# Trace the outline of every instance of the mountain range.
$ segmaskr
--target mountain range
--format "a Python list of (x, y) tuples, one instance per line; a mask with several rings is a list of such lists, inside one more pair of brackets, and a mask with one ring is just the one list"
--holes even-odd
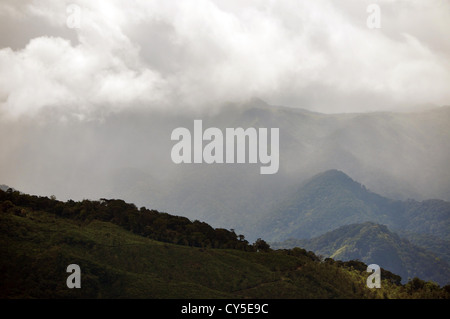
[[(270, 105), (257, 98), (242, 104), (229, 105), (202, 113), (183, 112), (175, 114), (164, 111), (124, 111), (119, 114), (107, 114), (100, 120), (75, 120), (57, 121), (57, 114), (38, 121), (27, 121), (25, 117), (13, 123), (5, 122), (0, 127), (0, 143), (3, 149), (0, 159), (0, 174), (2, 182), (28, 193), (46, 195), (51, 194), (62, 200), (74, 199), (121, 198), (138, 206), (145, 206), (204, 221), (216, 227), (232, 228), (252, 239), (273, 235), (263, 233), (255, 225), (277, 208), (285, 195), (294, 192), (310, 178), (330, 169), (336, 169), (344, 172), (380, 196), (403, 201), (410, 199), (421, 201), (431, 198), (450, 200), (450, 149), (445, 146), (450, 138), (450, 107), (440, 107), (409, 113), (380, 112), (364, 113), (328, 114), (312, 112), (302, 109)], [(277, 174), (263, 177), (259, 173), (259, 164), (174, 164), (170, 156), (174, 142), (170, 138), (172, 131), (180, 126), (191, 130), (195, 119), (202, 119), (204, 127), (230, 128), (280, 128), (280, 168)]]
[(254, 224), (254, 233), (268, 241), (276, 248), (287, 248), (302, 247), (323, 256), (345, 261), (360, 260), (368, 264), (375, 263), (392, 272), (401, 275), (404, 284), (409, 279), (416, 277), (434, 281), (442, 285), (448, 284), (450, 276), (449, 255), (449, 243), (450, 203), (442, 200), (406, 201), (390, 199), (372, 192), (339, 170), (329, 170), (312, 177), (295, 190), (276, 201), (268, 214), (260, 215)]
[(330, 170), (315, 176), (304, 183), (297, 189), (280, 200), (270, 213), (261, 218), (258, 226), (267, 239), (271, 241), (278, 241), (290, 238), (311, 238), (332, 230), (343, 225), (358, 223), (369, 221), (386, 225), (391, 229), (420, 234), (428, 234), (447, 241), (450, 239), (450, 203), (442, 200), (427, 200), (421, 201), (409, 200), (405, 201), (390, 199), (372, 192), (363, 185), (355, 181), (341, 171), (335, 170)]
[[(231, 229), (242, 234), (251, 242), (261, 237), (270, 242), (279, 242), (289, 239), (312, 239), (347, 225), (369, 222), (387, 226), (389, 231), (421, 249), (425, 249), (444, 262), (449, 261), (450, 221), (450, 169), (450, 149), (445, 146), (450, 138), (450, 106), (409, 113), (375, 112), (371, 113), (323, 114), (301, 109), (270, 105), (256, 98), (241, 105), (230, 105), (210, 112), (173, 114), (163, 111), (125, 111), (118, 114), (107, 114), (100, 120), (55, 121), (53, 117), (40, 121), (28, 121), (25, 117), (13, 123), (5, 122), (0, 127), (0, 142), (2, 149), (0, 160), (0, 175), (3, 183), (9, 184), (26, 193), (48, 196), (53, 195), (63, 201), (105, 198), (120, 198), (139, 207), (146, 207), (182, 216), (192, 221), (200, 220), (216, 228)], [(171, 161), (170, 154), (173, 143), (170, 138), (172, 131), (178, 127), (192, 128), (195, 119), (202, 119), (205, 127), (216, 127), (223, 130), (228, 127), (280, 128), (280, 168), (277, 174), (264, 176), (259, 174), (259, 164), (176, 164)], [(404, 277), (413, 275), (402, 262), (397, 264)], [(410, 246), (397, 243), (396, 254)]]
[(272, 246), (282, 248), (303, 247), (323, 256), (343, 260), (357, 259), (369, 263), (375, 263), (401, 276), (404, 281), (415, 276), (435, 281), (441, 284), (447, 284), (450, 279), (449, 255), (450, 213), (450, 203), (442, 200), (404, 201), (390, 199), (369, 191), (365, 186), (355, 181), (343, 172), (336, 170), (330, 170), (315, 176), (303, 184), (295, 191), (285, 197), (272, 212), (261, 219), (260, 232), (266, 234), (269, 241), (275, 242)]
[[(263, 225), (263, 220), (275, 211), (280, 212), (286, 209), (278, 209), (284, 202), (303, 201), (299, 196), (308, 196), (296, 191), (310, 179), (330, 169), (335, 169), (344, 172), (365, 185), (372, 195), (369, 205), (377, 217), (374, 221), (385, 221), (384, 215), (389, 215), (389, 225), (400, 226), (407, 218), (412, 217), (407, 229), (416, 232), (415, 227), (422, 227), (421, 212), (441, 205), (440, 201), (426, 201), (431, 198), (450, 200), (450, 177), (448, 167), (450, 160), (450, 149), (442, 147), (450, 137), (450, 106), (416, 113), (319, 114), (303, 110), (270, 106), (258, 100), (240, 108), (223, 111), (204, 120), (205, 125), (217, 127), (280, 127), (280, 171), (272, 176), (259, 176), (258, 165), (181, 165), (174, 167), (171, 186), (167, 188), (168, 194), (159, 186), (154, 197), (155, 187), (149, 188), (146, 194), (155, 200), (153, 204), (165, 210), (185, 214), (190, 218), (202, 219), (213, 225), (237, 229), (251, 238), (263, 237), (271, 238), (274, 234), (254, 225)], [(409, 211), (411, 216), (395, 216), (399, 206), (403, 211), (407, 205), (403, 202), (410, 203)], [(354, 207), (360, 219), (350, 219), (351, 223), (369, 220), (362, 217), (362, 211)], [(140, 202), (141, 198), (134, 192), (128, 195), (133, 202)], [(123, 187), (122, 178), (111, 184)], [(419, 202), (423, 206), (417, 209), (418, 216), (412, 216)], [(325, 226), (328, 221), (323, 221), (324, 231), (332, 230)], [(125, 187), (125, 189), (136, 189), (135, 184)], [(184, 126), (189, 128), (193, 124), (186, 121)], [(448, 229), (440, 234), (449, 234)]]
[(414, 277), (422, 278), (436, 282), (442, 285), (449, 283), (450, 273), (450, 268), (449, 264), (428, 250), (410, 243), (407, 239), (403, 238), (391, 231), (386, 226), (370, 222), (366, 222), (361, 224), (353, 224), (342, 226), (334, 230), (320, 236), (310, 239), (299, 240), (293, 239), (287, 240), (283, 242), (271, 244), (272, 248), (285, 248), (302, 247), (326, 258), (329, 257), (338, 260), (346, 261), (353, 260), (360, 260), (367, 264), (377, 264), (386, 269), (401, 276), (402, 282), (406, 283), (410, 279)]
[[(442, 288), (434, 283), (415, 278), (405, 284), (401, 284), (398, 276), (382, 268), (381, 289), (371, 289), (366, 286), (367, 265), (360, 261), (343, 262), (329, 258), (323, 261), (312, 252), (301, 248), (272, 250), (262, 238), (252, 244), (232, 231), (212, 227), (206, 223), (152, 210), (116, 199), (85, 200), (61, 202), (52, 197), (33, 196), (11, 190), (0, 192), (0, 298), (230, 298), (262, 298), (266, 299), (285, 298), (446, 298), (450, 297), (448, 286)], [(78, 265), (81, 272), (81, 289), (68, 289), (66, 282), (68, 275), (66, 268), (72, 264)]]

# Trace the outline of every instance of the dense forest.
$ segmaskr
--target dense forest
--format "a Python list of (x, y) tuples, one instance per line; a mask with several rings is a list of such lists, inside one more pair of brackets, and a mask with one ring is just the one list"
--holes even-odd
[(252, 251), (256, 249), (267, 249), (263, 240), (258, 240), (251, 246), (243, 235), (236, 235), (235, 231), (219, 228), (214, 229), (206, 223), (196, 220), (191, 222), (187, 217), (176, 216), (143, 207), (139, 209), (134, 205), (119, 199), (101, 199), (97, 201), (85, 200), (78, 202), (71, 200), (64, 202), (59, 201), (54, 198), (28, 195), (10, 189), (5, 192), (0, 192), (3, 210), (15, 205), (37, 211), (42, 210), (60, 217), (69, 218), (82, 223), (88, 223), (95, 220), (110, 222), (139, 235), (164, 242), (197, 247), (220, 248), (228, 248)]

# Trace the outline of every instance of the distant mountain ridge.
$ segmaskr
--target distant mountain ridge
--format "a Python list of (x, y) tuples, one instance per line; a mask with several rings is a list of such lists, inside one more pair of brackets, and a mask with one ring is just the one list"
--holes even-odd
[(420, 201), (410, 200), (404, 201), (390, 199), (372, 192), (363, 185), (355, 181), (343, 172), (338, 170), (329, 170), (312, 177), (275, 206), (272, 212), (260, 220), (259, 231), (265, 235), (275, 248), (303, 247), (323, 256), (345, 261), (357, 259), (367, 263), (375, 263), (401, 276), (404, 282), (409, 278), (416, 276), (437, 282), (442, 285), (450, 282), (450, 267), (448, 262), (450, 254), (450, 202), (435, 199)]
[(320, 236), (307, 240), (300, 240), (292, 239), (279, 243), (271, 244), (275, 248), (284, 248), (303, 247), (325, 257), (330, 257), (336, 260), (348, 261), (351, 260), (360, 260), (367, 264), (377, 264), (384, 268), (401, 276), (404, 283), (409, 279), (415, 277), (426, 278), (426, 280), (432, 280), (441, 285), (449, 284), (450, 280), (450, 265), (430, 252), (422, 248), (412, 244), (407, 240), (390, 231), (386, 226), (370, 222), (359, 224), (354, 224), (342, 226), (332, 231)]
[(419, 202), (414, 200), (403, 201), (390, 199), (377, 194), (370, 191), (341, 171), (337, 170), (330, 170), (323, 173), (316, 175), (300, 186), (298, 190), (288, 195), (285, 199), (280, 201), (269, 214), (260, 219), (259, 230), (271, 241), (281, 241), (291, 238), (313, 238), (344, 225), (367, 222), (368, 221), (386, 225), (391, 229), (432, 235), (445, 240), (450, 239), (450, 202), (439, 200), (428, 200)]
[(442, 239), (431, 234), (417, 233), (405, 231), (396, 230), (396, 233), (401, 237), (406, 239), (415, 245), (423, 248), (435, 254), (436, 256), (450, 264), (450, 241), (448, 240)]
[[(332, 114), (315, 113), (297, 108), (270, 105), (256, 99), (240, 105), (225, 106), (203, 114), (135, 111), (106, 115), (103, 121), (69, 121), (64, 125), (39, 125), (33, 122), (18, 123), (13, 126), (6, 124), (0, 126), (0, 143), (3, 147), (0, 163), (1, 181), (29, 193), (46, 195), (53, 194), (59, 199), (110, 198), (121, 198), (138, 206), (145, 206), (204, 221), (217, 227), (234, 228), (253, 240), (264, 235), (254, 224), (279, 204), (278, 200), (314, 175), (332, 168), (341, 170), (376, 193), (389, 198), (424, 200), (430, 198), (450, 199), (450, 148), (446, 147), (450, 136), (450, 107), (439, 107), (418, 112), (401, 113), (387, 112)], [(259, 165), (245, 164), (208, 164), (176, 165), (171, 160), (170, 155), (174, 142), (169, 138), (176, 127), (192, 128), (194, 119), (202, 119), (205, 127), (280, 128), (280, 170), (272, 176), (259, 176)]]

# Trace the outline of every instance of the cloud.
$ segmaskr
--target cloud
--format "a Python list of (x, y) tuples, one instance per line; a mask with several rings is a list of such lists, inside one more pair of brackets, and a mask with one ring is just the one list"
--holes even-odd
[[(348, 112), (375, 110), (397, 110), (423, 103), (448, 104), (450, 99), (450, 49), (445, 32), (450, 26), (450, 3), (443, 1), (380, 1), (382, 16), (382, 29), (369, 29), (366, 25), (368, 1), (346, 0), (338, 3), (329, 1), (222, 1), (202, 0), (189, 3), (182, 1), (89, 1), (73, 1), (81, 10), (81, 28), (72, 30), (67, 27), (67, 3), (50, 1), (6, 1), (1, 5), (8, 25), (15, 21), (28, 32), (14, 35), (20, 38), (30, 36), (23, 48), (14, 48), (12, 37), (4, 38), (0, 51), (0, 114), (5, 117), (33, 116), (45, 110), (51, 110), (66, 117), (88, 118), (132, 108), (155, 108), (176, 111), (214, 108), (229, 102), (239, 102), (256, 96), (273, 103), (326, 112)], [(26, 26), (27, 17), (33, 24), (33, 33)], [(41, 28), (43, 33), (35, 36)]]

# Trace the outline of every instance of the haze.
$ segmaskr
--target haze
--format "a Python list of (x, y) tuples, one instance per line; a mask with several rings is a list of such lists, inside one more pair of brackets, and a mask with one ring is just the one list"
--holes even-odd
[[(340, 169), (378, 193), (395, 198), (439, 198), (450, 200), (449, 144), (450, 137), (450, 82), (450, 2), (441, 0), (419, 1), (377, 1), (381, 9), (381, 29), (367, 28), (367, 6), (374, 1), (347, 0), (343, 1), (211, 1), (22, 1), (4, 0), (0, 5), (0, 182), (26, 192), (66, 199), (113, 197), (207, 221), (214, 225), (237, 226), (231, 216), (241, 216), (265, 209), (283, 193), (296, 188), (304, 179), (327, 169)], [(257, 165), (231, 166), (176, 166), (170, 158), (172, 130), (177, 127), (191, 127), (194, 119), (202, 119), (207, 127), (280, 127), (280, 171), (269, 178), (259, 176)], [(73, 18), (70, 3), (80, 8), (80, 28), (69, 28), (66, 21)]]

